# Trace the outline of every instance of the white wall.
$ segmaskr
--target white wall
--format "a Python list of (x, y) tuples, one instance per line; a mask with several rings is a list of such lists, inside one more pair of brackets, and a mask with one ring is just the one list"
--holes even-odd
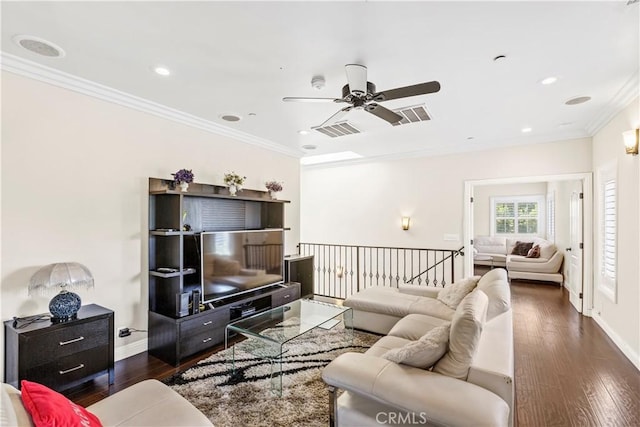
[[(280, 198), (292, 200), (286, 207), (286, 225), (292, 228), (286, 234), (286, 253), (294, 253), (299, 236), (299, 163), (297, 159), (43, 83), (5, 72), (2, 76), (2, 204), (1, 279), (0, 286), (2, 319), (48, 312), (48, 297), (29, 297), (26, 290), (30, 277), (40, 267), (53, 262), (76, 261), (88, 266), (95, 278), (95, 289), (79, 292), (84, 302), (100, 304), (115, 311), (115, 325), (147, 329), (147, 247), (148, 177), (172, 178), (170, 174), (181, 168), (193, 169), (196, 182), (222, 184), (223, 173), (232, 170), (247, 176), (245, 188), (264, 189), (265, 180), (272, 179), (286, 182)], [(122, 345), (144, 351), (146, 334), (135, 333), (129, 338), (116, 340), (116, 356), (123, 354)]]
[[(547, 182), (537, 182), (535, 183), (510, 184), (496, 185), (479, 185), (475, 187), (473, 207), (474, 211), (474, 232), (475, 236), (489, 236), (491, 233), (491, 197), (514, 196), (541, 196), (546, 197), (547, 189)], [(546, 216), (546, 205), (541, 206), (541, 214)], [(540, 229), (540, 236), (544, 238), (546, 234), (546, 229)]]
[[(639, 165), (640, 157), (627, 155), (623, 145), (622, 132), (640, 127), (639, 99), (635, 99), (627, 108), (613, 119), (599, 132), (593, 138), (593, 162), (594, 170), (613, 161), (617, 163), (618, 191), (617, 200), (618, 204), (617, 293), (617, 301), (613, 302), (598, 291), (599, 274), (594, 274), (596, 289), (594, 296), (594, 317), (627, 356), (640, 368), (640, 273), (638, 261), (639, 246), (639, 200), (638, 187), (640, 183)], [(600, 237), (596, 231), (594, 238), (596, 253), (601, 241)], [(594, 204), (597, 207), (599, 202), (596, 179)], [(600, 215), (596, 208), (595, 213), (594, 224), (598, 224)]]
[[(463, 228), (463, 203), (464, 181), (469, 180), (591, 172), (591, 139), (563, 141), (444, 156), (359, 163), (337, 166), (303, 167), (301, 174), (301, 240), (305, 242), (334, 243), (424, 248), (460, 248), (462, 241), (444, 241), (444, 234), (457, 234), (462, 240)], [(400, 223), (402, 215), (411, 215), (411, 230), (401, 231)]]

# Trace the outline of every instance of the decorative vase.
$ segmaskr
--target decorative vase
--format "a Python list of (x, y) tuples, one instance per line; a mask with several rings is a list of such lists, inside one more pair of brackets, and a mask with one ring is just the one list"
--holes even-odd
[(61, 322), (73, 319), (75, 319), (78, 311), (81, 305), (81, 299), (76, 293), (70, 292), (63, 289), (61, 292), (52, 298), (49, 304), (49, 310), (53, 317), (53, 322)]
[(238, 186), (234, 184), (230, 184), (228, 187), (230, 195), (235, 197), (238, 190)]
[(272, 190), (269, 190), (269, 194), (271, 199), (276, 200), (277, 198), (277, 192)]
[(179, 185), (181, 189), (182, 192), (186, 192), (189, 186), (189, 183), (185, 182), (180, 182)]

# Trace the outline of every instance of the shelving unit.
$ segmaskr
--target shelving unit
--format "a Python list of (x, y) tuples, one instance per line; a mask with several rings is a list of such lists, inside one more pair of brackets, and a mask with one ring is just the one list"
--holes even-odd
[[(243, 304), (255, 304), (257, 309), (280, 305), (300, 297), (300, 284), (262, 289), (218, 302), (200, 313), (181, 316), (181, 295), (200, 289), (201, 271), (199, 248), (199, 236), (201, 232), (221, 231), (278, 229), (284, 231), (284, 204), (290, 201), (271, 199), (267, 191), (245, 189), (236, 196), (230, 196), (227, 187), (191, 182), (187, 192), (180, 191), (170, 180), (149, 177), (149, 353), (174, 364), (179, 363), (184, 357), (218, 344), (224, 339), (224, 326), (236, 317), (237, 307)], [(192, 326), (201, 323), (198, 327)]]

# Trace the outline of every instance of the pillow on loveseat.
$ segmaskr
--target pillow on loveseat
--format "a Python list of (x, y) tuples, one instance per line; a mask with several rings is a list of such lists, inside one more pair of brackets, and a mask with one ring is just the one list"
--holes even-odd
[(437, 299), (452, 309), (455, 310), (466, 295), (470, 293), (476, 286), (480, 276), (475, 276), (463, 279), (444, 287), (438, 294)]
[(31, 416), (33, 422), (36, 427), (67, 426), (101, 427), (102, 425), (98, 418), (93, 414), (82, 407), (72, 402), (61, 394), (56, 392), (41, 384), (24, 380), (21, 380), (21, 393), (22, 401), (24, 406)]
[(410, 342), (401, 347), (389, 350), (380, 356), (396, 363), (404, 364), (419, 368), (427, 369), (431, 367), (446, 353), (450, 330), (450, 323), (447, 323), (432, 329), (424, 335), (418, 340)]
[(533, 246), (533, 242), (526, 242), (516, 241), (516, 242), (511, 252), (512, 255), (515, 255), (526, 256), (529, 251), (530, 250), (531, 250)]
[(478, 289), (466, 296), (457, 308), (451, 323), (449, 342), (449, 350), (434, 366), (433, 371), (441, 374), (460, 379), (466, 380), (468, 375), (469, 369), (475, 355), (486, 317), (488, 302), (488, 296), (482, 291)]

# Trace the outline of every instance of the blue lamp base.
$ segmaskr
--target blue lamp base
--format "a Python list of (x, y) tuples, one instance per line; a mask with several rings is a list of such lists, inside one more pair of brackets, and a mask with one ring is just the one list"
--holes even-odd
[(61, 292), (52, 298), (49, 304), (49, 310), (52, 315), (52, 322), (56, 323), (68, 321), (77, 318), (77, 313), (81, 305), (81, 298), (75, 293), (63, 290)]

